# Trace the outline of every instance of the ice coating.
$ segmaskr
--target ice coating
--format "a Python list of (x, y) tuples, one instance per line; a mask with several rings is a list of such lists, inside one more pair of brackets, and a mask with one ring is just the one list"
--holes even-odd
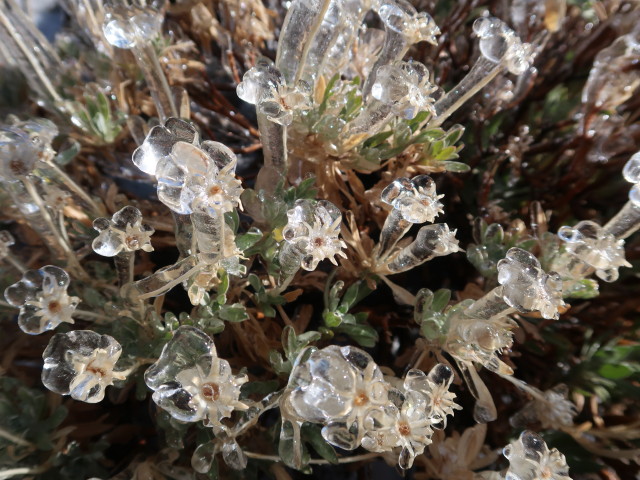
[(147, 225), (142, 223), (142, 215), (139, 209), (132, 206), (126, 206), (114, 214), (111, 219), (103, 217), (95, 219), (92, 226), (100, 233), (93, 241), (92, 246), (95, 252), (103, 256), (112, 257), (122, 252), (131, 252), (139, 250), (150, 252), (154, 250), (150, 242), (150, 237), (154, 233), (154, 229)]

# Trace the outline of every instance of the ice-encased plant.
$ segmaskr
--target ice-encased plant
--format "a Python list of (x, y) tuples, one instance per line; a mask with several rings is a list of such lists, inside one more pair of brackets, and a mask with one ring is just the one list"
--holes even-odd
[(26, 271), (20, 281), (6, 288), (4, 295), (8, 303), (21, 309), (18, 318), (18, 324), (25, 333), (34, 334), (39, 334), (57, 327), (62, 322), (74, 324), (72, 316), (81, 298), (67, 295), (67, 291), (70, 281), (70, 276), (62, 269), (50, 264), (39, 269)]
[(49, 390), (64, 395), (70, 395), (73, 399), (90, 403), (96, 403), (103, 400), (106, 388), (116, 381), (125, 379), (128, 372), (113, 370), (122, 352), (122, 347), (115, 339), (108, 335), (102, 335), (89, 330), (79, 330), (66, 333), (59, 333), (53, 336), (43, 353), (44, 364), (42, 374), (42, 382)]
[(182, 326), (175, 331), (173, 337), (165, 346), (158, 360), (145, 373), (145, 382), (153, 392), (153, 399), (156, 404), (168, 412), (172, 417), (185, 422), (196, 422), (204, 420), (210, 425), (218, 425), (222, 419), (229, 417), (234, 410), (245, 410), (249, 407), (239, 399), (241, 385), (248, 381), (246, 374), (234, 375), (227, 361), (218, 357), (213, 340), (202, 331), (194, 327)]

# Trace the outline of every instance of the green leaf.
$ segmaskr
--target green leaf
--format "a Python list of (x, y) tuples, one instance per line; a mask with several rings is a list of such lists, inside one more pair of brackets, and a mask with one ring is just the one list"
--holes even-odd
[(333, 447), (326, 442), (322, 436), (320, 426), (314, 424), (306, 423), (302, 425), (301, 434), (302, 439), (310, 444), (317, 454), (332, 464), (338, 464), (338, 457)]
[(447, 289), (439, 289), (434, 293), (432, 305), (432, 310), (436, 312), (441, 312), (446, 307), (449, 302), (451, 298), (451, 291)]
[(342, 322), (342, 317), (326, 309), (323, 313), (323, 318), (326, 326), (330, 328), (336, 327), (340, 325)]
[(246, 320), (249, 318), (244, 306), (238, 303), (234, 303), (236, 304), (221, 307), (218, 314), (223, 320), (235, 323), (238, 323)]
[(443, 161), (439, 162), (446, 170), (451, 172), (458, 173), (464, 173), (470, 171), (471, 167), (468, 165), (460, 162), (450, 161)]
[(384, 131), (372, 136), (366, 140), (363, 144), (363, 148), (374, 148), (378, 146), (383, 143), (383, 142), (395, 133), (392, 131)]
[(631, 366), (623, 364), (605, 364), (598, 370), (598, 374), (605, 378), (612, 380), (618, 380), (626, 378), (632, 375), (638, 371), (634, 370)]
[(372, 327), (368, 325), (363, 325), (343, 323), (334, 329), (337, 332), (343, 333), (349, 336), (359, 344), (364, 347), (371, 347), (375, 346), (379, 338), (376, 330)]

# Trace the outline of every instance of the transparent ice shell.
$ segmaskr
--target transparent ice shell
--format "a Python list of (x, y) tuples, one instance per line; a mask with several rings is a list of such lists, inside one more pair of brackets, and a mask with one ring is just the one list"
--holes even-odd
[(115, 339), (108, 335), (102, 335), (89, 330), (55, 334), (51, 339), (47, 347), (43, 353), (44, 365), (42, 373), (42, 382), (49, 390), (64, 395), (69, 395), (76, 400), (92, 403), (100, 402), (104, 398), (106, 386), (113, 385), (114, 380), (122, 380), (127, 376), (122, 372), (114, 372), (114, 367), (122, 352), (121, 346)]
[(6, 288), (4, 295), (7, 302), (16, 307), (20, 308), (18, 319), (18, 325), (26, 334), (39, 334), (55, 328), (62, 322), (73, 323), (72, 315), (80, 301), (78, 297), (68, 295), (67, 291), (70, 281), (69, 275), (62, 269), (56, 266), (49, 265), (37, 270), (29, 270), (24, 273), (21, 280)]
[(130, 6), (114, 1), (105, 2), (106, 13), (103, 26), (103, 33), (107, 41), (116, 48), (130, 49), (143, 42), (149, 42), (159, 35), (164, 18), (164, 7), (167, 0), (149, 0), (151, 1), (133, 2)]
[(564, 456), (555, 448), (549, 450), (543, 439), (538, 435), (530, 431), (524, 431), (517, 440), (513, 441), (503, 449), (503, 454), (509, 461), (510, 465), (505, 476), (505, 480), (533, 480), (537, 479), (554, 480), (571, 480), (568, 473), (569, 469)]
[(184, 422), (195, 422), (203, 420), (212, 425), (219, 425), (222, 419), (230, 416), (234, 410), (243, 410), (249, 407), (238, 400), (241, 386), (248, 381), (246, 374), (233, 375), (228, 362), (218, 357), (213, 340), (206, 334), (197, 328), (189, 326), (181, 326), (175, 332), (173, 337), (165, 346), (158, 360), (145, 373), (145, 381), (148, 387), (154, 391), (152, 398), (156, 404), (168, 412), (173, 417)]
[(112, 257), (122, 252), (133, 252), (139, 250), (143, 250), (147, 252), (154, 251), (149, 239), (155, 230), (151, 227), (142, 223), (142, 215), (139, 209), (132, 206), (126, 206), (114, 214), (111, 219), (101, 217), (94, 220), (93, 225), (94, 229), (101, 233), (93, 240), (92, 245), (93, 250), (100, 255), (108, 257)]
[(381, 194), (382, 201), (392, 206), (400, 215), (405, 220), (409, 222), (418, 224), (428, 222), (432, 222), (438, 214), (443, 213), (443, 205), (439, 200), (445, 195), (437, 195), (435, 183), (431, 177), (427, 175), (419, 175), (411, 179), (407, 178), (399, 178), (395, 180), (384, 189)]

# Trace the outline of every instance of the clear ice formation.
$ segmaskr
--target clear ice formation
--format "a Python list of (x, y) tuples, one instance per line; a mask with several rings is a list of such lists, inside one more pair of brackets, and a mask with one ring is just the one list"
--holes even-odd
[(64, 395), (70, 395), (73, 399), (89, 403), (98, 403), (104, 398), (106, 387), (119, 380), (125, 380), (126, 372), (114, 371), (114, 367), (122, 352), (122, 347), (115, 339), (108, 335), (104, 335), (88, 330), (80, 330), (67, 333), (59, 333), (53, 336), (43, 354), (44, 364), (42, 374), (42, 382), (49, 390)]
[(103, 217), (98, 218), (93, 222), (93, 226), (100, 234), (93, 240), (92, 247), (94, 251), (100, 255), (111, 257), (115, 256), (122, 252), (130, 253), (139, 250), (150, 252), (154, 250), (149, 239), (154, 232), (152, 227), (142, 223), (142, 215), (139, 209), (132, 206), (126, 206), (114, 214), (111, 219)]
[(550, 450), (542, 438), (534, 432), (524, 430), (518, 439), (512, 442), (503, 449), (503, 454), (509, 461), (510, 465), (506, 473), (505, 480), (528, 480), (537, 479), (560, 480), (571, 480), (565, 457), (555, 448)]
[(197, 328), (189, 326), (181, 326), (175, 332), (172, 338), (165, 346), (158, 360), (145, 373), (145, 382), (153, 392), (153, 400), (157, 405), (165, 410), (173, 417), (184, 422), (194, 422), (203, 421), (211, 426), (219, 426), (222, 419), (229, 417), (234, 410), (245, 410), (249, 407), (239, 400), (240, 386), (249, 380), (246, 374), (234, 375), (227, 361), (218, 357), (214, 342), (209, 336)]
[(56, 266), (49, 265), (37, 270), (29, 270), (24, 273), (21, 280), (6, 288), (4, 294), (6, 301), (11, 305), (19, 308), (18, 325), (26, 333), (36, 335), (55, 328), (62, 322), (74, 324), (72, 316), (81, 298), (67, 295), (67, 291), (70, 281), (69, 275), (62, 269)]
[(633, 184), (629, 192), (629, 200), (616, 215), (602, 227), (608, 233), (619, 239), (625, 239), (640, 229), (640, 152), (636, 152), (627, 162), (623, 169), (623, 175), (626, 181)]
[(355, 347), (330, 346), (313, 352), (305, 362), (297, 362), (291, 374), (287, 398), (300, 421), (323, 424), (322, 435), (327, 442), (342, 449), (353, 450), (360, 446), (372, 452), (393, 452), (398, 455), (399, 466), (403, 469), (411, 468), (415, 457), (423, 453), (426, 446), (430, 444), (434, 429), (446, 428), (446, 418), (460, 408), (454, 401), (455, 395), (448, 391), (454, 376), (452, 370), (443, 364), (436, 365), (428, 374), (416, 369), (409, 370), (403, 383), (387, 381), (379, 368), (367, 353)]

